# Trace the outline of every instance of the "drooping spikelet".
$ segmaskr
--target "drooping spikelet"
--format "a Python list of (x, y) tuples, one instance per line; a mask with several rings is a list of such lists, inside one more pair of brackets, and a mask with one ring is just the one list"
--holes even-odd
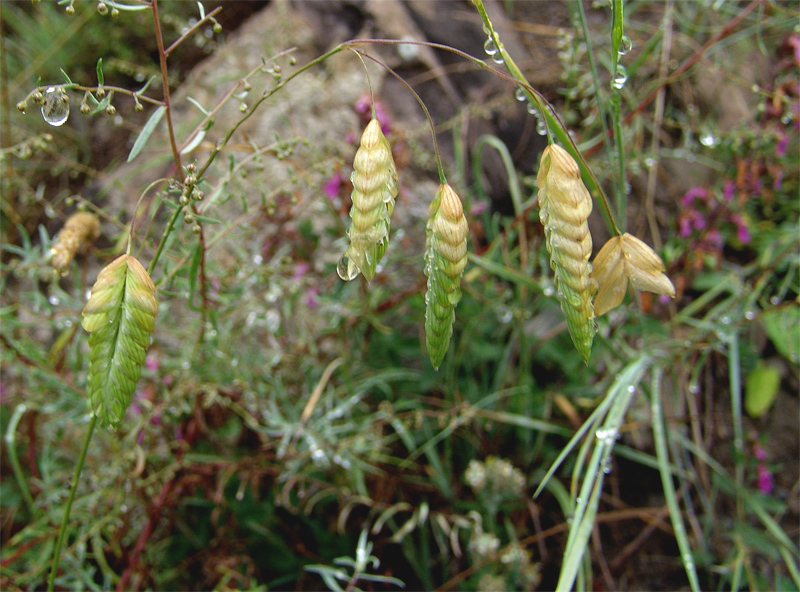
[(621, 236), (615, 236), (608, 240), (595, 257), (592, 275), (597, 284), (598, 290), (594, 300), (595, 314), (599, 316), (616, 307), (621, 303), (627, 290), (628, 279), (634, 288), (659, 294), (675, 297), (675, 289), (668, 277), (664, 274), (665, 268), (662, 260), (647, 244), (632, 235), (626, 233)]
[(429, 209), (429, 217), (426, 228), (425, 272), (428, 278), (426, 297), (426, 340), (428, 352), (433, 366), (436, 370), (441, 364), (449, 345), (455, 316), (455, 307), (461, 299), (460, 283), (467, 260), (467, 242), (468, 226), (459, 197), (448, 184), (441, 185)]
[(370, 283), (376, 272), (376, 267), (386, 250), (389, 237), (390, 219), (399, 188), (397, 172), (389, 143), (382, 131), (378, 120), (373, 118), (366, 128), (361, 138), (360, 147), (356, 153), (351, 178), (353, 184), (350, 228), (348, 232), (351, 244), (342, 257), (337, 267), (337, 273), (343, 280), (352, 281), (360, 272)]
[(52, 256), (51, 264), (56, 271), (62, 275), (66, 274), (67, 268), (74, 258), (80, 247), (91, 243), (99, 236), (100, 228), (99, 219), (93, 214), (86, 212), (79, 212), (70, 216), (54, 242), (50, 250)]
[(592, 208), (591, 196), (581, 180), (579, 167), (570, 154), (558, 145), (551, 144), (543, 152), (537, 177), (539, 189), (540, 219), (545, 229), (546, 246), (550, 256), (551, 266), (555, 273), (555, 282), (562, 309), (566, 315), (569, 332), (578, 351), (587, 363), (589, 358), (595, 329), (592, 297), (594, 284), (590, 276), (591, 267), (588, 261), (592, 250), (592, 241), (587, 222)]
[(122, 255), (101, 270), (82, 313), (82, 326), (89, 334), (90, 359), (88, 381), (88, 389), (90, 404), (101, 425), (116, 426), (122, 421), (139, 378), (158, 310), (155, 287), (148, 273), (138, 260), (128, 255)]

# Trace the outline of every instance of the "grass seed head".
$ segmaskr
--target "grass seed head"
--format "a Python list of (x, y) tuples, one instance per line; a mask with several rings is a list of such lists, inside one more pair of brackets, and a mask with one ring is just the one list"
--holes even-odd
[(467, 242), (468, 226), (460, 199), (448, 183), (440, 186), (429, 210), (426, 237), (425, 272), (428, 278), (426, 297), (426, 342), (429, 355), (434, 368), (439, 368), (448, 349), (455, 317), (455, 307), (461, 299), (460, 283), (467, 260)]
[(68, 267), (81, 247), (90, 245), (100, 234), (100, 223), (98, 217), (88, 212), (78, 212), (69, 217), (51, 248), (51, 265), (60, 275), (65, 275)]
[(544, 149), (537, 178), (539, 189), (540, 218), (545, 230), (546, 246), (550, 256), (551, 266), (555, 273), (555, 282), (562, 308), (566, 316), (569, 332), (576, 347), (584, 360), (588, 362), (595, 330), (592, 297), (594, 289), (589, 261), (592, 249), (592, 241), (588, 225), (588, 217), (592, 210), (591, 196), (581, 180), (579, 167), (570, 154), (558, 145), (552, 144)]
[(351, 179), (354, 188), (351, 195), (352, 205), (350, 213), (351, 223), (349, 231), (350, 245), (340, 260), (337, 269), (338, 276), (347, 281), (351, 281), (361, 273), (369, 282), (374, 277), (378, 263), (385, 253), (389, 239), (390, 219), (399, 189), (398, 177), (390, 146), (380, 127), (378, 120), (373, 118), (367, 126), (361, 138), (360, 146), (354, 158), (354, 169)]

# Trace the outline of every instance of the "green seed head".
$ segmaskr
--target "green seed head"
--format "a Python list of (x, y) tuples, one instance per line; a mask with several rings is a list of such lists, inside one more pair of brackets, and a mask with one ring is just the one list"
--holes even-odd
[(439, 369), (449, 345), (455, 316), (455, 307), (461, 299), (460, 280), (467, 262), (467, 241), (468, 227), (460, 199), (448, 183), (440, 186), (429, 210), (426, 237), (425, 272), (428, 277), (426, 297), (426, 342), (429, 355), (434, 368)]

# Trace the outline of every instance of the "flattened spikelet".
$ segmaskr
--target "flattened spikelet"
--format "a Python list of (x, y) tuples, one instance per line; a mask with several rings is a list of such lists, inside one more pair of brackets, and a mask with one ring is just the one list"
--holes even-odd
[(578, 165), (567, 151), (552, 143), (543, 152), (537, 177), (539, 189), (540, 218), (545, 230), (546, 246), (550, 255), (551, 266), (555, 273), (555, 282), (562, 308), (566, 317), (569, 332), (579, 354), (588, 362), (595, 330), (592, 297), (594, 285), (590, 276), (591, 267), (588, 261), (592, 251), (592, 241), (588, 226), (588, 218), (592, 208), (591, 196), (581, 180)]
[(378, 263), (385, 253), (389, 239), (390, 219), (399, 189), (398, 177), (390, 146), (382, 131), (378, 120), (373, 118), (366, 128), (361, 138), (360, 146), (354, 158), (354, 171), (351, 178), (354, 187), (351, 195), (352, 203), (350, 214), (352, 220), (349, 232), (350, 245), (337, 265), (337, 273), (343, 280), (352, 281), (360, 272), (369, 282), (374, 277)]
[(455, 307), (461, 299), (460, 283), (467, 260), (467, 242), (468, 226), (460, 199), (449, 185), (445, 184), (440, 186), (429, 210), (429, 217), (426, 227), (425, 273), (428, 277), (426, 297), (426, 344), (433, 367), (437, 369), (442, 363), (450, 342), (455, 315)]
[(50, 250), (52, 256), (51, 264), (56, 271), (62, 275), (66, 274), (68, 267), (81, 247), (90, 244), (99, 236), (100, 228), (99, 219), (93, 214), (86, 212), (79, 212), (71, 215), (58, 235)]
[(100, 272), (82, 314), (82, 327), (89, 332), (90, 363), (88, 381), (88, 388), (90, 404), (101, 425), (117, 426), (121, 422), (128, 407), (143, 365), (158, 308), (154, 285), (147, 272), (138, 260), (127, 255), (122, 255), (113, 261)]
[(662, 260), (647, 244), (632, 235), (626, 233), (621, 236), (611, 237), (595, 257), (592, 276), (598, 288), (594, 304), (597, 316), (604, 314), (621, 303), (627, 290), (628, 280), (634, 288), (675, 297), (675, 289), (668, 277), (664, 274), (665, 268)]

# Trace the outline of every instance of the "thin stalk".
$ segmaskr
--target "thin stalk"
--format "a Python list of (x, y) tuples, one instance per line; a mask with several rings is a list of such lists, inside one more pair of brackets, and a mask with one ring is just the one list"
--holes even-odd
[(682, 561), (689, 580), (690, 588), (696, 592), (700, 590), (700, 586), (692, 553), (682, 515), (679, 507), (670, 469), (668, 446), (661, 403), (661, 378), (662, 372), (660, 367), (656, 367), (654, 371), (650, 390), (651, 404), (651, 420), (653, 431), (653, 436), (663, 488), (675, 535), (681, 554)]
[(164, 48), (163, 38), (158, 10), (158, 0), (152, 0), (151, 5), (154, 21), (155, 34), (158, 47), (160, 67), (162, 76), (163, 93), (166, 119), (170, 142), (170, 144), (177, 170), (177, 174), (181, 183), (184, 181), (184, 175), (181, 163), (180, 153), (176, 142), (174, 128), (171, 116), (170, 90), (168, 77), (167, 54)]
[(16, 428), (23, 415), (27, 410), (26, 404), (19, 404), (15, 409), (9, 422), (4, 438), (9, 458), (11, 462), (15, 478), (29, 512), (33, 515), (34, 505), (34, 501), (31, 494), (24, 477), (19, 461), (16, 448)]
[(97, 416), (93, 414), (88, 429), (80, 455), (76, 466), (73, 480), (67, 502), (65, 507), (62, 521), (55, 546), (47, 590), (51, 592), (54, 590), (55, 581), (60, 553), (66, 533), (68, 521), (72, 504), (75, 496), (80, 475), (83, 467), (87, 452), (97, 421)]
[(156, 266), (164, 248), (168, 237), (172, 230), (181, 212), (181, 208), (176, 208), (173, 215), (168, 224), (162, 236), (154, 256), (148, 268), (148, 274), (152, 277)]
[(358, 50), (353, 50), (368, 58), (386, 70), (401, 82), (410, 91), (422, 108), (425, 114), (431, 129), (434, 151), (437, 163), (438, 172), (441, 184), (443, 185), (447, 183), (444, 173), (439, 151), (435, 130), (435, 126), (431, 116), (426, 106), (421, 98), (411, 86), (391, 68), (376, 58)]
[(222, 6), (218, 6), (184, 33), (164, 51), (167, 56), (192, 34), (196, 30), (208, 21), (215, 15), (222, 10)]
[[(611, 175), (614, 196), (621, 227), (625, 229), (624, 207), (620, 208), (621, 202), (620, 182), (624, 183), (624, 163), (620, 166), (621, 158), (620, 153), (622, 149), (615, 151), (611, 141), (607, 119), (607, 111), (602, 92), (597, 68), (591, 43), (587, 21), (583, 4), (580, 0), (576, 0), (577, 11), (581, 25), (591, 72), (603, 130), (603, 136), (607, 153), (611, 162), (621, 172), (621, 177)], [(617, 91), (616, 100), (616, 110), (612, 109), (612, 122), (615, 116), (613, 111), (616, 111), (616, 123), (619, 124), (619, 91)], [(613, 60), (615, 69), (617, 61), (615, 56)], [(615, 135), (618, 126), (614, 125)], [(614, 107), (614, 101), (612, 97), (612, 107)], [(620, 143), (617, 141), (618, 148)]]
[(284, 78), (272, 89), (264, 92), (262, 96), (244, 116), (234, 124), (225, 137), (217, 142), (203, 166), (199, 168), (196, 176), (198, 180), (202, 177), (205, 172), (242, 124), (246, 122), (255, 112), (258, 107), (282, 88), (290, 81), (300, 74), (335, 54), (349, 47), (347, 43), (342, 43), (304, 65), (290, 75)]
[[(563, 146), (576, 160), (581, 170), (581, 176), (589, 191), (599, 199), (601, 205), (610, 229), (617, 235), (622, 234), (618, 226), (606, 195), (565, 126), (558, 117), (550, 104), (542, 94), (537, 91), (529, 84), (519, 68), (505, 49), (493, 27), (483, 4), (482, 0), (472, 0), (479, 12), (486, 28), (490, 31), (490, 35), (503, 59), (505, 65), (511, 75), (511, 80), (517, 84), (521, 84), (537, 103), (545, 108), (540, 109), (540, 113), (544, 117), (548, 127)], [(442, 45), (441, 48), (462, 56), (503, 78), (508, 78), (482, 61), (467, 54)]]

